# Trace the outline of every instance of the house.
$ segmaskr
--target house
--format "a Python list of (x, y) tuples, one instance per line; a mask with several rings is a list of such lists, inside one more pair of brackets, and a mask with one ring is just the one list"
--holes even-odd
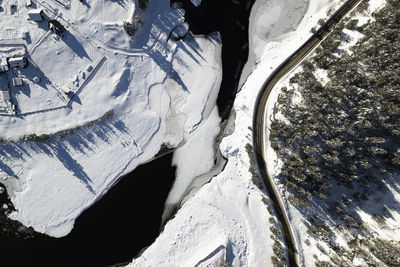
[(63, 33), (62, 32), (66, 29), (65, 28), (59, 21), (55, 20), (50, 20), (49, 22), (48, 20), (48, 24), (49, 30), (50, 30), (55, 34), (59, 35)]
[(12, 82), (14, 87), (21, 86), (23, 85), (23, 81), (22, 78), (18, 77), (14, 78), (13, 78)]
[(28, 12), (28, 18), (32, 21), (38, 22), (43, 21), (43, 16), (44, 14), (42, 10), (40, 9), (33, 9)]
[(9, 62), (10, 67), (14, 68), (15, 67), (23, 68), (24, 67), (27, 65), (27, 61), (25, 56), (22, 56), (20, 57), (9, 58), (8, 60), (8, 64)]
[(3, 72), (5, 72), (9, 70), (8, 64), (6, 58), (0, 58), (0, 73)]

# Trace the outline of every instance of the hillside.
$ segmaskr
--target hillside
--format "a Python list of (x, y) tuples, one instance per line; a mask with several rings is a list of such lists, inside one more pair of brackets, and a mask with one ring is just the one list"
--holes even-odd
[(385, 1), (363, 1), (351, 15), (335, 29), (307, 61), (283, 82), (271, 117), (269, 141), (277, 156), (279, 164), (274, 172), (277, 181), (291, 206), (297, 207), (292, 212), (294, 222), (301, 222), (295, 229), (300, 233), (299, 241), (306, 265), (314, 263), (318, 266), (378, 265), (398, 266), (400, 262), (399, 222), (400, 218), (399, 172), (400, 160), (400, 97), (400, 46), (397, 41), (400, 31), (400, 2), (389, 0)]

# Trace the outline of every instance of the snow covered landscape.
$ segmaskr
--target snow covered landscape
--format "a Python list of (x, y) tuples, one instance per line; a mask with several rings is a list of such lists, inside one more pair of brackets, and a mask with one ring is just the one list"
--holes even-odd
[[(171, 31), (184, 22), (184, 10), (176, 6), (170, 6), (169, 1), (151, 1), (146, 10), (141, 10), (136, 3), (128, 1), (120, 4), (109, 1), (67, 2), (62, 7), (58, 1), (35, 1), (30, 5), (21, 4), (16, 7), (18, 12), (12, 14), (7, 8), (14, 5), (3, 0), (4, 15), (11, 19), (1, 20), (0, 36), (5, 53), (9, 53), (17, 43), (24, 47), (22, 56), (27, 62), (27, 66), (17, 66), (2, 74), (9, 83), (11, 79), (21, 78), (24, 83), (20, 86), (13, 85), (8, 89), (16, 114), (1, 114), (1, 177), (16, 209), (9, 216), (38, 231), (56, 237), (64, 236), (72, 229), (75, 219), (98, 199), (124, 174), (128, 173), (141, 163), (151, 160), (163, 145), (173, 148), (185, 143), (206, 123), (214, 107), (221, 77), (219, 57), (221, 44), (218, 34), (186, 38), (175, 41), (169, 38)], [(143, 21), (133, 39), (124, 32), (123, 21), (140, 16)], [(47, 17), (60, 22), (66, 29), (59, 36), (48, 29)], [(34, 21), (27, 14), (40, 9), (41, 17)], [(13, 53), (5, 57), (14, 58)]]
[[(399, 262), (398, 254), (399, 248), (399, 222), (398, 168), (379, 162), (396, 162), (390, 154), (388, 147), (398, 148), (395, 140), (386, 147), (386, 140), (374, 132), (374, 127), (364, 124), (356, 128), (343, 122), (343, 117), (348, 122), (358, 124), (358, 119), (375, 122), (371, 112), (380, 102), (370, 103), (363, 108), (359, 107), (352, 110), (363, 112), (364, 117), (358, 115), (354, 121), (349, 113), (344, 94), (337, 98), (341, 90), (347, 94), (364, 91), (375, 100), (379, 98), (380, 90), (384, 88), (385, 92), (398, 92), (386, 80), (376, 86), (367, 79), (372, 79), (369, 68), (373, 68), (372, 60), (385, 67), (379, 66), (379, 72), (385, 69), (390, 77), (396, 77), (397, 67), (382, 60), (377, 56), (364, 51), (381, 51), (387, 47), (397, 49), (388, 38), (375, 37), (376, 32), (394, 31), (398, 29), (383, 20), (385, 16), (397, 16), (388, 12), (397, 2), (375, 0), (377, 1), (362, 1), (334, 32), (308, 57), (304, 63), (296, 68), (277, 85), (269, 99), (267, 116), (268, 134), (267, 149), (269, 158), (268, 167), (282, 195), (295, 236), (302, 264), (306, 266), (397, 266)], [(345, 132), (353, 131), (355, 141), (367, 140), (356, 149), (361, 152), (346, 154), (360, 157), (356, 160), (343, 157), (340, 151), (350, 151), (354, 142)], [(319, 110), (317, 115), (322, 115), (327, 131), (315, 122), (314, 111), (303, 104), (310, 103), (325, 110)], [(320, 90), (331, 93), (332, 98), (323, 104), (314, 89)], [(359, 99), (352, 97), (353, 103), (367, 104), (369, 98), (361, 95)], [(291, 151), (278, 140), (283, 140), (289, 144), (295, 139), (296, 150)], [(386, 106), (390, 111), (384, 114), (395, 117), (397, 113), (392, 111), (398, 103), (391, 103)], [(356, 71), (340, 60), (346, 60), (362, 67)], [(337, 76), (332, 77), (341, 70), (350, 77), (342, 80)], [(366, 75), (363, 81), (354, 82), (359, 72)], [(308, 181), (307, 172), (314, 178), (309, 189), (305, 185)], [(322, 165), (311, 154), (332, 163)], [(347, 167), (338, 166), (345, 161), (353, 171), (349, 173)], [(310, 89), (312, 98), (303, 91), (304, 86)], [(287, 125), (300, 135), (294, 135), (283, 125)], [(304, 120), (295, 119), (289, 114), (300, 115)], [(398, 124), (394, 124), (390, 131), (397, 132)], [(301, 124), (310, 131), (297, 130)], [(382, 46), (376, 46), (376, 39), (382, 40)], [(317, 142), (308, 142), (315, 137), (323, 142)], [(311, 121), (321, 129), (309, 126)], [(386, 130), (385, 126), (379, 127), (377, 132)], [(328, 150), (321, 149), (321, 144), (327, 145)], [(368, 149), (372, 153), (364, 154), (363, 149)], [(333, 84), (335, 89), (332, 93), (329, 89)], [(338, 126), (344, 131), (338, 135)], [(298, 158), (301, 165), (293, 164)], [(281, 156), (289, 150), (291, 155)], [(286, 179), (288, 172), (293, 179)], [(292, 110), (299, 110), (299, 114), (294, 114)], [(336, 82), (342, 83), (342, 87), (338, 87)], [(330, 172), (326, 169), (335, 166)], [(362, 63), (358, 58), (366, 59)], [(377, 121), (384, 118), (379, 115)], [(361, 162), (366, 164), (364, 169)], [(323, 178), (319, 175), (320, 170)]]
[[(237, 80), (239, 86), (229, 118), (222, 119), (216, 103), (223, 78), (223, 60), (224, 38), (218, 31), (196, 36), (190, 30), (191, 21), (186, 21), (183, 3), (166, 0), (82, 0), (40, 0), (24, 1), (2, 0), (0, 4), (0, 181), (0, 196), (7, 192), (11, 202), (2, 207), (9, 218), (46, 235), (59, 238), (66, 236), (71, 232), (78, 217), (103, 197), (119, 180), (139, 166), (173, 150), (172, 164), (176, 167), (175, 179), (165, 204), (160, 234), (156, 240), (137, 255), (132, 252), (130, 266), (288, 266), (290, 262), (281, 222), (254, 159), (253, 140), (253, 119), (257, 97), (267, 79), (280, 64), (301, 46), (328, 17), (341, 7), (345, 0), (254, 0), (249, 19), (248, 60)], [(293, 203), (293, 195), (281, 178), (285, 161), (270, 138), (276, 130), (272, 123), (291, 123), (284, 110), (289, 107), (299, 107), (304, 100), (292, 78), (304, 71), (306, 62), (293, 68), (272, 90), (267, 102), (265, 138), (266, 165), (283, 201), (294, 237), (300, 264), (306, 266), (333, 266), (337, 265), (365, 266), (368, 262), (361, 249), (363, 232), (350, 241), (343, 229), (335, 227), (335, 221), (318, 200), (311, 210), (305, 210)], [(370, 234), (395, 242), (399, 241), (399, 213), (394, 210), (383, 224), (381, 217), (357, 210)], [(348, 17), (358, 21), (353, 28), (362, 28), (373, 21), (377, 12), (390, 0), (361, 1), (360, 7), (368, 3), (366, 10), (351, 13)], [(338, 50), (352, 53), (352, 49), (363, 36), (359, 31), (345, 28)], [(323, 86), (330, 83), (329, 71), (318, 67), (313, 73)], [(398, 187), (389, 188), (394, 197), (385, 201), (390, 210), (399, 204)], [(337, 199), (347, 190), (337, 185), (333, 190), (332, 200)], [(385, 197), (380, 195), (368, 201), (368, 205), (380, 210), (379, 201)], [(291, 88), (289, 105), (280, 106), (286, 92), (284, 87)], [(320, 227), (311, 219), (319, 215), (328, 226)], [(164, 179), (161, 169), (157, 177), (149, 177), (156, 187), (158, 179)], [(205, 1), (191, 0), (192, 8), (200, 8)], [(375, 255), (372, 262), (391, 265)], [(310, 60), (320, 52), (317, 47), (305, 60)], [(347, 253), (343, 262), (337, 259), (341, 250)], [(329, 227), (332, 238), (322, 238)], [(389, 249), (386, 243), (374, 243)], [(346, 251), (356, 247), (356, 252)]]
[[(271, 266), (277, 251), (282, 240), (279, 233), (277, 238), (274, 233), (279, 227), (264, 190), (260, 190), (256, 185), (259, 181), (253, 177), (251, 152), (246, 149), (252, 142), (252, 120), (255, 99), (264, 81), (269, 75), (288, 55), (299, 47), (311, 34), (310, 30), (320, 18), (325, 18), (328, 8), (337, 8), (339, 3), (334, 1), (304, 1), (301, 6), (298, 1), (264, 1), (255, 2), (250, 19), (250, 50), (255, 53), (246, 67), (251, 73), (249, 77), (241, 77), (246, 81), (236, 98), (229, 124), (226, 129), (226, 136), (219, 147), (227, 162), (225, 169), (184, 203), (173, 219), (168, 222), (164, 230), (154, 244), (144, 251), (140, 257), (134, 260), (131, 266), (220, 266), (261, 266)], [(265, 32), (270, 32), (272, 39), (265, 39)], [(185, 161), (181, 164), (196, 164), (196, 162)], [(283, 254), (283, 265), (287, 257)], [(277, 23), (281, 27), (274, 27)], [(264, 18), (270, 18), (266, 22)]]

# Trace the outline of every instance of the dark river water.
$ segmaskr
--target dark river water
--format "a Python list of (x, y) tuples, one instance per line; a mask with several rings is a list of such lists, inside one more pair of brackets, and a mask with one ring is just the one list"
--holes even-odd
[[(175, 169), (171, 165), (172, 153), (139, 167), (124, 177), (100, 200), (87, 210), (77, 219), (73, 231), (66, 237), (57, 239), (29, 231), (24, 231), (24, 227), (7, 219), (4, 215), (0, 215), (0, 266), (103, 266), (110, 266), (120, 263), (128, 262), (156, 239), (160, 231), (160, 224), (165, 201), (175, 178)], [(248, 51), (248, 17), (254, 0), (244, 1), (220, 0), (204, 0), (199, 8), (195, 8), (188, 0), (184, 0), (183, 4), (186, 11), (186, 18), (190, 25), (191, 31), (197, 34), (206, 34), (216, 30), (221, 33), (223, 44), (222, 56), (223, 62), (223, 78), (217, 104), (222, 118), (226, 119), (230, 112), (234, 100), (241, 71), (247, 59)], [(0, 197), (0, 206), (9, 202), (3, 193)]]
[(248, 57), (248, 27), (251, 8), (255, 0), (203, 0), (200, 6), (195, 9), (189, 0), (183, 1), (186, 12), (185, 16), (190, 25), (190, 30), (195, 34), (203, 34), (217, 31), (221, 34), (223, 46), (222, 52), (223, 78), (217, 102), (220, 115), (224, 120), (229, 116), (238, 87), (241, 72)]
[(58, 239), (36, 234), (33, 238), (25, 238), (23, 232), (20, 237), (13, 235), (9, 235), (3, 232), (0, 237), (0, 266), (109, 266), (117, 263), (129, 261), (146, 246), (150, 245), (159, 234), (161, 215), (163, 211), (165, 201), (174, 179), (175, 170), (171, 166), (172, 153), (159, 159), (139, 167), (123, 178), (100, 200), (87, 210), (77, 219), (73, 231), (65, 237)]

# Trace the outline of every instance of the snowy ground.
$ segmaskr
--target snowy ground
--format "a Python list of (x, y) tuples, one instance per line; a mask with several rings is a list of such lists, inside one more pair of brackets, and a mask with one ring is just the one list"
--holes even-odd
[[(24, 88), (11, 87), (10, 92), (19, 108), (16, 116), (0, 115), (0, 158), (0, 177), (7, 188), (16, 210), (9, 216), (38, 231), (56, 237), (64, 236), (72, 229), (75, 219), (104, 194), (123, 175), (131, 171), (140, 164), (151, 160), (163, 144), (173, 147), (182, 145), (203, 128), (211, 114), (214, 122), (219, 120), (213, 111), (221, 79), (220, 53), (221, 48), (219, 35), (215, 33), (194, 38), (189, 35), (179, 42), (169, 39), (170, 32), (184, 21), (184, 10), (169, 7), (169, 1), (150, 1), (146, 11), (139, 10), (132, 1), (64, 1), (35, 1), (32, 7), (27, 7), (20, 1), (15, 13), (8, 10), (12, 2), (4, 0), (2, 4), (6, 19), (0, 19), (0, 41), (2, 45), (18, 43), (26, 46), (29, 64), (27, 68), (13, 69), (12, 75), (24, 78)], [(43, 9), (46, 18), (58, 19), (67, 29), (61, 37), (48, 31), (46, 21), (37, 23), (27, 20), (27, 12), (35, 7)], [(123, 21), (131, 21), (133, 17), (142, 17), (144, 22), (132, 39), (123, 31)], [(67, 87), (75, 94), (72, 98), (63, 93)], [(61, 96), (62, 100), (55, 103), (56, 96)], [(41, 82), (35, 82), (33, 77), (40, 77)]]
[[(249, 171), (250, 159), (245, 147), (252, 142), (252, 118), (256, 97), (264, 81), (276, 67), (311, 35), (310, 29), (317, 24), (318, 19), (325, 17), (327, 9), (337, 2), (330, 0), (313, 0), (300, 2), (293, 0), (282, 1), (266, 0), (257, 0), (252, 10), (250, 30), (250, 50), (254, 52), (253, 58), (248, 62), (247, 70), (254, 70), (247, 79), (249, 71), (242, 74), (242, 81), (247, 80), (236, 98), (232, 115), (230, 119), (235, 128), (225, 130), (234, 132), (223, 139), (219, 149), (228, 160), (225, 170), (214, 178), (185, 201), (173, 219), (169, 221), (158, 239), (138, 258), (133, 261), (131, 266), (216, 266), (225, 261), (230, 266), (271, 266), (272, 246), (274, 242), (271, 236), (269, 219), (275, 215), (268, 213), (267, 207), (261, 200), (266, 194), (253, 184), (252, 175)], [(193, 172), (185, 175), (192, 177), (196, 172), (197, 161), (189, 161), (180, 155), (175, 158), (181, 167), (192, 166)], [(258, 66), (253, 65), (256, 60)], [(269, 33), (267, 38), (265, 33)]]

